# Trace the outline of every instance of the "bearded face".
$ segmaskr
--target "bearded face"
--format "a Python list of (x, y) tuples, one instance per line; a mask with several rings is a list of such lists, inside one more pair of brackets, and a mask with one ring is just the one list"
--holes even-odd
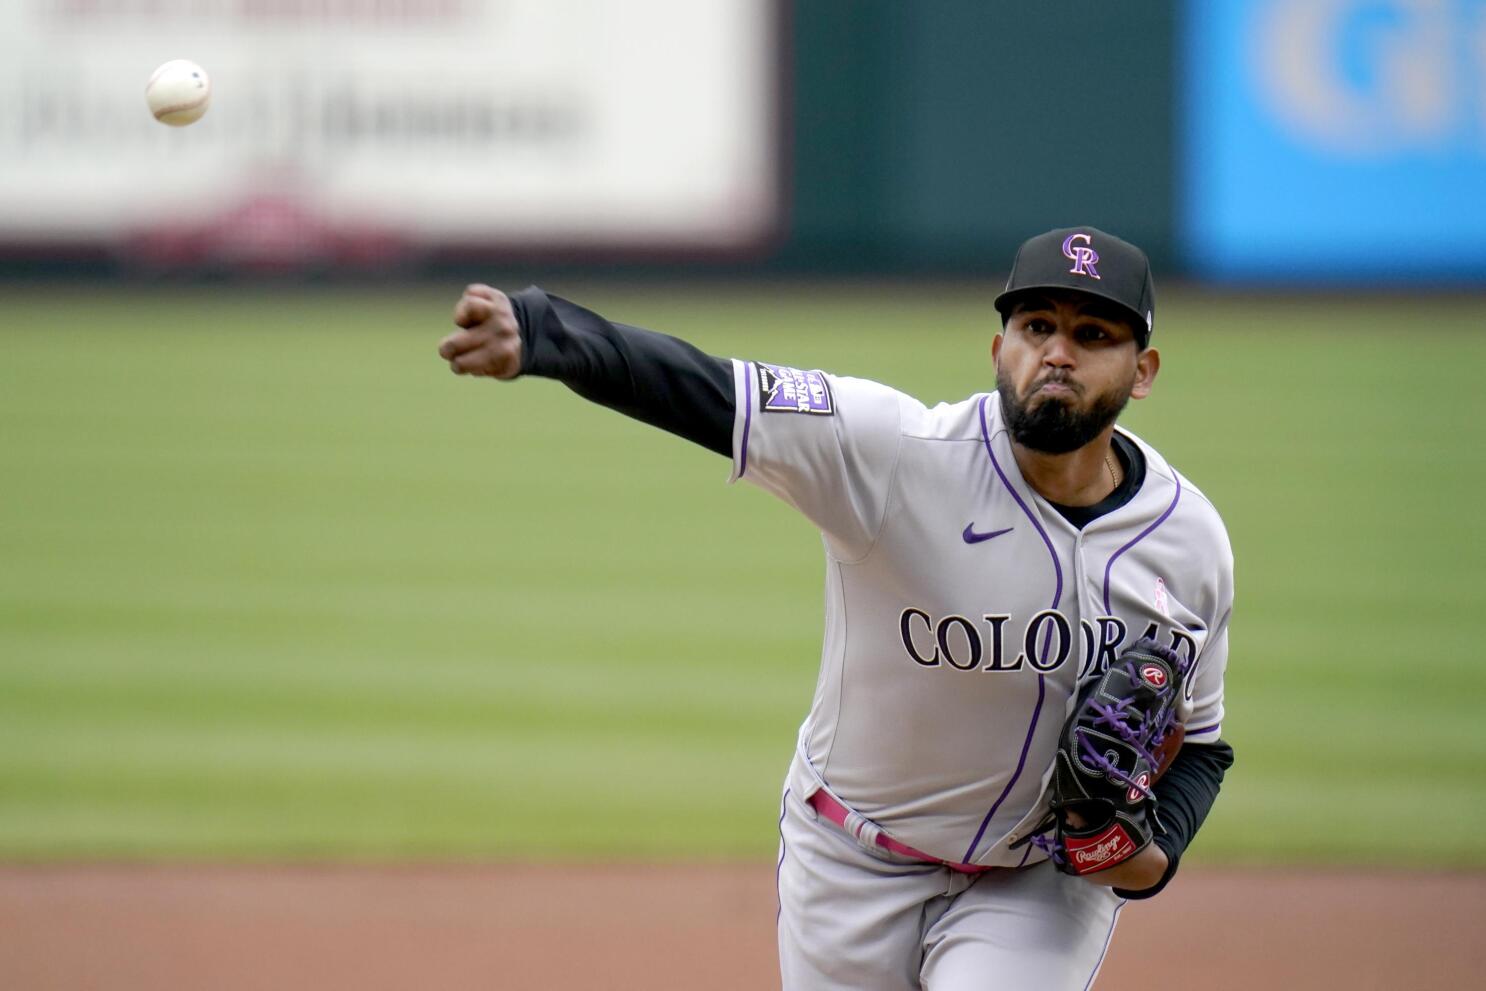
[(1037, 379), (1022, 393), (1017, 392), (1005, 364), (997, 368), (997, 386), (1004, 418), (1013, 440), (1028, 449), (1049, 454), (1064, 454), (1085, 446), (1117, 419), (1131, 397), (1134, 376), (1093, 394), (1064, 370), (1053, 369)]

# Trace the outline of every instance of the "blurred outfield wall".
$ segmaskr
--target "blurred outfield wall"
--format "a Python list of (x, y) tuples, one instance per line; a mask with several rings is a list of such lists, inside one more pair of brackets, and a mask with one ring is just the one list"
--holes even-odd
[[(1459, 235), (1486, 222), (1486, 0), (1170, 0), (1166, 2), (898, 0), (361, 0), (11, 0), (0, 18), (0, 272), (258, 266), (427, 273), (494, 259), (594, 267), (975, 275), (1003, 270), (1022, 238), (1057, 224), (1095, 223), (1147, 246), (1160, 272), (1224, 281), (1473, 283), (1486, 279), (1486, 244)], [(209, 66), (219, 87), (213, 111), (196, 127), (170, 132), (148, 119), (139, 90), (157, 62), (185, 55)]]

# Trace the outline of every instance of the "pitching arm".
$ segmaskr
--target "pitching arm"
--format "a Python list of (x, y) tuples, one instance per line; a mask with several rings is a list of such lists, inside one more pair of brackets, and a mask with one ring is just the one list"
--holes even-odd
[(591, 311), (533, 286), (508, 296), (486, 286), (470, 286), (456, 308), (455, 321), (462, 329), (441, 342), (440, 353), (456, 373), (507, 379), (529, 375), (557, 379), (583, 397), (684, 438), (731, 458), (735, 402), (732, 362), (710, 356), (678, 338), (612, 322)]

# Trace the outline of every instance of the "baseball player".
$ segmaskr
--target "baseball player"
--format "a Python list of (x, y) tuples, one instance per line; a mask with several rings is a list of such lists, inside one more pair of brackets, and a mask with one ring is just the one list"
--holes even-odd
[(932, 408), (879, 383), (764, 362), (714, 358), (675, 338), (616, 323), (534, 287), (506, 296), (484, 285), (469, 286), (453, 312), (457, 329), (438, 348), (455, 373), (507, 379), (530, 375), (559, 379), (581, 395), (731, 458), (733, 477), (770, 490), (809, 518), (823, 534), (826, 604), (819, 681), (782, 789), (778, 939), (784, 988), (865, 991), (1089, 988), (1126, 899), (1151, 897), (1167, 883), (1214, 800), (1233, 752), (1220, 738), (1233, 564), (1225, 528), (1210, 502), (1148, 444), (1115, 425), (1127, 400), (1149, 395), (1161, 363), (1151, 343), (1155, 299), (1148, 261), (1140, 249), (1095, 228), (1055, 230), (1026, 241), (996, 302), (1003, 328), (991, 341), (996, 390)]

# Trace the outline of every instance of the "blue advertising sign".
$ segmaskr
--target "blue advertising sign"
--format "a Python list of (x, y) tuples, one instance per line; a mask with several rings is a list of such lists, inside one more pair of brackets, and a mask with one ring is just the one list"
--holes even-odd
[(1486, 0), (1188, 0), (1184, 59), (1182, 249), (1194, 272), (1219, 279), (1486, 281)]

